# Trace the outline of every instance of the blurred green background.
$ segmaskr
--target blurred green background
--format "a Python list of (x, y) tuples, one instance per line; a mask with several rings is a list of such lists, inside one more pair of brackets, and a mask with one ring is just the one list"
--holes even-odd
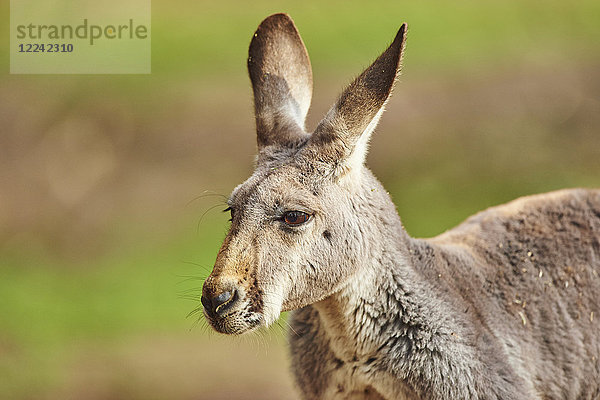
[[(373, 138), (368, 163), (391, 193), (408, 232), (415, 236), (432, 236), (446, 230), (479, 210), (524, 195), (567, 187), (600, 187), (600, 4), (597, 0), (413, 1), (298, 1), (152, 1), (152, 75), (39, 75), (8, 75), (8, 39), (1, 42), (0, 114), (0, 399), (295, 399), (285, 351), (285, 322), (257, 334), (233, 338), (214, 335), (197, 315), (185, 316), (199, 305), (199, 291), (227, 229), (227, 216), (220, 212), (229, 191), (251, 173), (255, 147), (251, 92), (245, 69), (246, 51), (252, 34), (262, 19), (273, 12), (290, 12), (302, 34), (313, 62), (315, 89), (308, 127), (313, 129), (343, 87), (386, 47), (404, 20), (410, 24), (403, 76)], [(0, 4), (2, 31), (8, 36), (8, 2)]]

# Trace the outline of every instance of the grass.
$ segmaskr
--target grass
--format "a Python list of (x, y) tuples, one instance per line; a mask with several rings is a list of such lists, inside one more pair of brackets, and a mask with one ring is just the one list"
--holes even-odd
[[(600, 8), (595, 1), (580, 1), (568, 3), (552, 0), (543, 3), (511, 0), (482, 3), (477, 1), (371, 2), (367, 7), (361, 1), (303, 2), (283, 2), (274, 6), (272, 2), (260, 1), (249, 8), (233, 8), (230, 3), (187, 3), (190, 12), (183, 17), (178, 11), (159, 5), (154, 9), (153, 41), (156, 73), (161, 74), (175, 70), (195, 74), (233, 73), (244, 67), (249, 35), (261, 19), (273, 12), (288, 12), (295, 19), (311, 55), (316, 71), (327, 70), (334, 72), (343, 65), (364, 59), (365, 55), (375, 56), (393, 37), (402, 22), (408, 22), (410, 29), (409, 51), (411, 64), (416, 68), (445, 69), (453, 66), (462, 68), (480, 62), (501, 63), (522, 55), (524, 51), (551, 49), (568, 52), (572, 56), (584, 56), (579, 52), (589, 50), (600, 36)], [(183, 42), (190, 51), (180, 51)], [(583, 38), (575, 46), (574, 37)]]
[[(122, 252), (78, 263), (66, 263), (47, 254), (17, 253), (0, 260), (0, 300), (4, 306), (0, 312), (0, 350), (4, 355), (0, 360), (0, 369), (5, 377), (0, 385), (0, 398), (20, 398), (63, 378), (60, 369), (79, 343), (96, 342), (108, 348), (129, 337), (136, 337), (149, 332), (153, 334), (184, 332), (195, 327), (197, 315), (186, 320), (186, 314), (199, 305), (198, 291), (219, 245), (220, 238), (213, 233), (221, 230), (224, 219), (222, 215), (207, 215), (196, 235), (191, 228), (180, 240), (171, 240), (156, 247), (131, 242), (126, 255)], [(183, 297), (196, 297), (193, 301)], [(27, 382), (39, 382), (33, 386)]]
[[(307, 44), (316, 72), (334, 74), (341, 68), (358, 71), (364, 64), (365, 55), (374, 58), (392, 37), (402, 22), (407, 21), (410, 26), (407, 69), (414, 69), (413, 73), (420, 71), (473, 68), (473, 66), (506, 64), (519, 57), (544, 57), (559, 53), (575, 60), (589, 57), (600, 37), (600, 6), (594, 0), (580, 0), (572, 2), (549, 0), (544, 2), (509, 0), (482, 3), (474, 0), (448, 1), (391, 2), (380, 0), (365, 4), (359, 1), (333, 1), (327, 2), (309, 1), (300, 3), (289, 1), (275, 3), (261, 0), (248, 7), (242, 2), (194, 2), (180, 1), (177, 8), (168, 2), (153, 2), (152, 7), (152, 80), (133, 76), (89, 77), (85, 78), (115, 85), (144, 83), (159, 84), (176, 79), (200, 79), (208, 82), (216, 76), (226, 76), (230, 79), (245, 80), (245, 60), (249, 39), (260, 20), (270, 13), (286, 12), (293, 16)], [(5, 42), (0, 49), (0, 60), (8, 64), (8, 49)], [(23, 79), (41, 81), (57, 79), (46, 77), (28, 77)], [(5, 19), (0, 27), (9, 30)]]

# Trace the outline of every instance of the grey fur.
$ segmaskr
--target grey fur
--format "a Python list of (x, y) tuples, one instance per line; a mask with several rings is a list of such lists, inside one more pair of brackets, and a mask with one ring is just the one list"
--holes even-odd
[[(311, 88), (298, 86), (312, 81), (308, 58), (291, 18), (281, 13), (264, 20), (257, 33), (268, 38), (259, 45), (251, 45), (251, 59), (277, 60), (276, 69), (249, 63), (255, 96), (259, 150), (255, 174), (234, 190), (229, 200), (233, 221), (202, 295), (207, 300), (227, 291), (237, 294), (228, 301), (226, 314), (204, 313), (211, 324), (219, 333), (238, 334), (272, 323), (281, 311), (293, 310), (289, 337), (293, 372), (303, 399), (600, 399), (600, 190), (573, 189), (522, 198), (481, 212), (450, 231), (431, 239), (413, 239), (405, 232), (389, 195), (363, 163), (368, 141), (398, 73), (407, 25), (403, 25), (391, 46), (345, 91), (312, 136), (303, 129)], [(297, 210), (312, 215), (306, 223), (294, 227), (281, 220), (286, 212)], [(266, 68), (273, 85), (257, 81)], [(277, 59), (276, 54), (292, 54), (291, 59)]]

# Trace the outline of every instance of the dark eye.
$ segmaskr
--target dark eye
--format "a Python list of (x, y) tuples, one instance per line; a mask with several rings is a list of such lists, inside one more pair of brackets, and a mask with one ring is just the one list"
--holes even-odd
[(299, 211), (289, 211), (284, 213), (283, 218), (284, 222), (289, 225), (291, 226), (295, 226), (300, 225), (308, 221), (309, 220), (311, 215), (307, 213)]

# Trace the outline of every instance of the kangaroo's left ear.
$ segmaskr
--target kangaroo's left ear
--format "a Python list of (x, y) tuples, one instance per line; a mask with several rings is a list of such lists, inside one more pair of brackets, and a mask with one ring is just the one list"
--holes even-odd
[(335, 173), (338, 174), (353, 168), (362, 166), (367, 152), (369, 138), (376, 126), (391, 92), (401, 66), (401, 60), (404, 47), (407, 25), (403, 24), (399, 30), (392, 44), (357, 78), (348, 86), (331, 109), (317, 127), (305, 149), (315, 161), (333, 164)]

